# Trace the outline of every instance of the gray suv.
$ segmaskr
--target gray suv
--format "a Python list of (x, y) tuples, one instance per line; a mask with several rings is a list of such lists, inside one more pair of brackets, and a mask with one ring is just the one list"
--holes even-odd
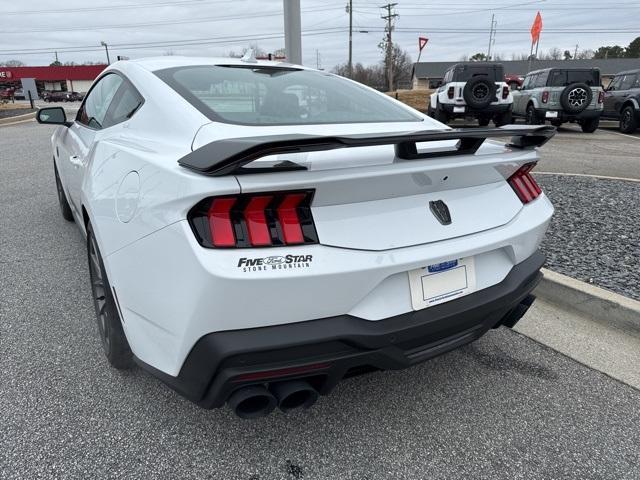
[(533, 125), (542, 124), (549, 120), (553, 126), (559, 126), (565, 122), (577, 122), (581, 127), (583, 132), (592, 133), (598, 128), (600, 117), (603, 111), (604, 92), (600, 82), (600, 73), (597, 69), (557, 68), (549, 68), (531, 72), (526, 75), (522, 85), (518, 90), (513, 92), (514, 99), (513, 106), (513, 115), (525, 118), (527, 123)]

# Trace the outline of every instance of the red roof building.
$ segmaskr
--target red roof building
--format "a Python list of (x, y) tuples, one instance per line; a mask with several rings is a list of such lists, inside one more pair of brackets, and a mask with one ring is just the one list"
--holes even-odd
[(22, 78), (35, 78), (39, 90), (62, 90), (82, 92), (86, 92), (95, 78), (108, 66), (106, 65), (80, 65), (76, 66), (34, 66), (12, 67), (0, 67), (0, 88), (5, 87), (19, 87)]

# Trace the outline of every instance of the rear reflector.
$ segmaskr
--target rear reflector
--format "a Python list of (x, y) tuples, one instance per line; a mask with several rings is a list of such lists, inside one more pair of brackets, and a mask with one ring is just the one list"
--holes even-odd
[(549, 97), (549, 91), (543, 91), (542, 96), (542, 103), (548, 103)]
[(240, 248), (312, 244), (319, 243), (310, 207), (314, 191), (276, 192), (207, 198), (193, 207), (188, 216), (189, 222), (200, 245), (209, 248)]
[(525, 204), (530, 202), (536, 198), (542, 193), (541, 189), (533, 177), (531, 176), (530, 171), (535, 167), (536, 163), (530, 163), (524, 165), (513, 174), (508, 180), (508, 182), (520, 200)]
[(234, 382), (244, 382), (283, 377), (287, 376), (304, 374), (307, 373), (312, 373), (328, 369), (332, 365), (329, 363), (320, 363), (316, 364), (313, 364), (302, 366), (255, 372), (240, 375), (231, 380)]

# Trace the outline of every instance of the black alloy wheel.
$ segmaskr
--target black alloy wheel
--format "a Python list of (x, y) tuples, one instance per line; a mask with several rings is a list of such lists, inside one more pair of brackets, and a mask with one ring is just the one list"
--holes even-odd
[(104, 267), (98, 246), (90, 224), (87, 227), (87, 240), (88, 258), (91, 287), (99, 334), (105, 355), (112, 366), (118, 369), (127, 369), (133, 367), (133, 356), (124, 332), (118, 311)]
[(638, 127), (638, 121), (636, 115), (635, 109), (631, 105), (627, 105), (621, 112), (619, 128), (622, 133), (630, 134), (635, 132)]

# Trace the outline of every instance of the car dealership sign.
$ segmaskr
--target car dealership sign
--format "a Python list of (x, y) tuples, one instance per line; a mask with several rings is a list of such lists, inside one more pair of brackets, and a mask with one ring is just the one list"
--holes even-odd
[(12, 78), (12, 74), (11, 71), (0, 71), (0, 79), (8, 79)]

